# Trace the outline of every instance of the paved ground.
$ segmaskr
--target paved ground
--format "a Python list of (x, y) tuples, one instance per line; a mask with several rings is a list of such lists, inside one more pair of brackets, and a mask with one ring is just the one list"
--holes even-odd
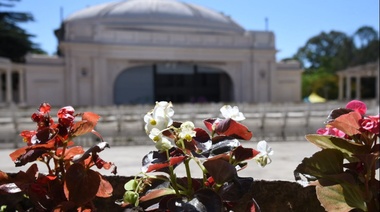
[[(250, 161), (247, 168), (243, 170), (239, 173), (239, 176), (249, 176), (257, 179), (294, 181), (293, 171), (302, 160), (304, 157), (308, 157), (320, 149), (317, 147), (305, 140), (306, 141), (290, 142), (292, 141), (282, 142), (268, 142), (274, 151), (274, 155), (272, 155), (272, 163), (263, 168), (257, 165), (255, 161)], [(118, 174), (126, 176), (134, 175), (140, 172), (140, 166), (142, 157), (151, 150), (155, 150), (153, 145), (151, 146), (134, 146), (112, 147), (101, 152), (101, 157), (105, 160), (114, 162), (118, 168)], [(14, 149), (0, 149), (0, 170), (7, 172), (16, 172), (20, 170), (26, 170), (27, 167), (14, 167), (9, 155)], [(196, 165), (192, 163), (193, 177), (201, 176), (201, 173)], [(241, 143), (246, 147), (256, 147), (256, 143), (255, 141)], [(184, 170), (181, 165), (176, 169), (179, 176), (184, 176)], [(42, 163), (38, 163), (41, 171), (47, 171)], [(111, 175), (110, 171), (103, 170), (100, 172), (107, 175)]]

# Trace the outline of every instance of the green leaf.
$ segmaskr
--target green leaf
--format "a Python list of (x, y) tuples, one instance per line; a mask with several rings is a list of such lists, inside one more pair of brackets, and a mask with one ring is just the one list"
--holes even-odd
[[(346, 201), (348, 205), (353, 207), (358, 208), (364, 211), (367, 211), (367, 208), (363, 195), (364, 186), (361, 186), (357, 184), (341, 184), (341, 185), (343, 188), (343, 194)], [(362, 187), (363, 189), (360, 188)]]
[(316, 188), (316, 192), (318, 200), (320, 201), (322, 205), (326, 210), (327, 211), (349, 211), (353, 208), (348, 205), (343, 194), (343, 189), (341, 185), (337, 184), (338, 185), (326, 186), (321, 186), (317, 185)]
[(139, 194), (137, 192), (131, 191), (127, 191), (124, 193), (123, 200), (123, 201), (134, 205), (134, 206), (138, 206), (139, 204)]
[(338, 174), (343, 172), (343, 154), (339, 150), (329, 149), (324, 149), (314, 154), (309, 158), (304, 158), (302, 162), (298, 166), (295, 170), (295, 173), (300, 173), (313, 176), (317, 178), (321, 178), (329, 175), (333, 175)]
[(354, 208), (358, 208), (364, 211), (367, 211), (366, 203), (362, 195), (362, 191), (359, 185), (350, 183), (350, 184), (344, 183), (346, 184), (338, 184), (330, 186), (326, 186), (316, 185), (316, 193), (319, 200), (324, 208), (328, 211), (349, 211)]
[(129, 181), (124, 185), (124, 189), (127, 191), (132, 190), (130, 191), (134, 191), (136, 188), (138, 184), (137, 180), (133, 179)]
[(339, 150), (345, 155), (351, 158), (354, 154), (362, 154), (366, 153), (370, 151), (368, 147), (358, 144), (346, 139), (334, 136), (328, 135), (311, 134), (305, 136), (307, 140), (319, 147), (323, 149), (335, 149)]

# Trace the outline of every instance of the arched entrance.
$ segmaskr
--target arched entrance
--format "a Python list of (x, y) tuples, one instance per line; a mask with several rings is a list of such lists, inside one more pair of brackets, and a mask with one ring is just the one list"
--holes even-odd
[(226, 102), (232, 100), (233, 87), (230, 77), (222, 70), (205, 66), (183, 63), (162, 63), (149, 66), (142, 66), (130, 68), (122, 72), (116, 79), (114, 89), (114, 98), (115, 104), (119, 104), (154, 103), (154, 101), (161, 100), (171, 101), (177, 103), (200, 102)]

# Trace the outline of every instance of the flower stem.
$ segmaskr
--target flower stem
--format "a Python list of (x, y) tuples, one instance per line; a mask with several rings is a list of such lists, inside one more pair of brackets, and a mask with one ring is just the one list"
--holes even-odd
[[(175, 190), (176, 194), (178, 195), (180, 194), (178, 188), (176, 179), (176, 175), (175, 175), (173, 166), (171, 165), (170, 164), (169, 169), (170, 180), (174, 190)], [(167, 159), (170, 160), (169, 150), (166, 150)]]
[(188, 189), (188, 193), (190, 194), (187, 194), (191, 197), (192, 196), (194, 191), (192, 187), (192, 179), (189, 163), (191, 159), (186, 159), (184, 162), (184, 163), (186, 170)]

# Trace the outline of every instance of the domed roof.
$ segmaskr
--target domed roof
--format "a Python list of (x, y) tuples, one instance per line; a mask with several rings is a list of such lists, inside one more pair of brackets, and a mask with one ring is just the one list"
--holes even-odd
[(112, 2), (89, 7), (74, 13), (65, 20), (66, 23), (81, 23), (81, 22), (101, 24), (114, 28), (125, 29), (156, 30), (171, 31), (185, 31), (211, 33), (241, 33), (245, 31), (244, 29), (229, 17), (219, 12), (196, 5), (172, 0), (126, 0), (128, 1)]

